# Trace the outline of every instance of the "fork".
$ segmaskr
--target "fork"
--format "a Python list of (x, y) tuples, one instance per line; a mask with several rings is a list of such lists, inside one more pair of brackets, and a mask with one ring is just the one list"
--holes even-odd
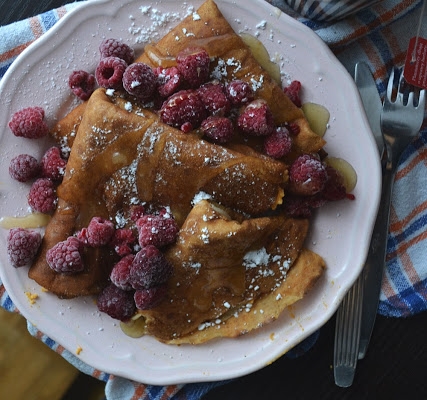
[[(425, 104), (425, 90), (420, 91), (418, 101), (413, 91), (406, 84), (406, 92), (403, 91), (405, 81), (402, 72), (400, 73), (396, 97), (394, 96), (395, 76), (393, 68), (390, 76), (381, 116), (381, 128), (386, 146), (387, 158), (383, 170), (383, 178), (380, 208), (374, 228), (370, 251), (377, 253), (375, 258), (379, 261), (379, 265), (373, 265), (368, 272), (374, 277), (368, 277), (364, 269), (353, 287), (344, 298), (336, 316), (336, 331), (342, 330), (342, 334), (336, 334), (334, 348), (334, 375), (336, 386), (345, 387), (350, 387), (353, 381), (358, 358), (363, 358), (371, 335), (379, 300), (382, 276), (384, 269), (391, 197), (394, 179), (400, 157), (419, 130), (423, 121)], [(359, 353), (362, 311), (366, 314), (367, 309), (371, 316), (366, 324), (363, 341), (363, 355)], [(349, 313), (353, 315), (345, 315)]]

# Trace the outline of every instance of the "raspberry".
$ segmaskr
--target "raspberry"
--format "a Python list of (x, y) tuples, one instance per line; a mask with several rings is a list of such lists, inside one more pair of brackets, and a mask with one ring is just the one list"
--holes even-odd
[(198, 93), (207, 110), (209, 114), (217, 116), (226, 116), (230, 112), (231, 106), (230, 102), (227, 97), (225, 93), (224, 87), (221, 83), (217, 82), (210, 82), (203, 85), (198, 89)]
[(136, 239), (131, 229), (116, 229), (112, 238), (109, 244), (112, 246), (117, 254), (122, 257), (132, 253), (131, 245), (135, 244)]
[(14, 113), (9, 123), (9, 126), (13, 134), (18, 137), (22, 137), (32, 139), (37, 139), (43, 137), (47, 134), (49, 130), (47, 125), (44, 120), (44, 110), (40, 107), (28, 107)]
[(297, 194), (305, 196), (316, 194), (321, 191), (324, 187), (328, 177), (325, 166), (319, 159), (312, 155), (305, 154), (296, 158), (290, 167), (289, 172), (289, 183), (291, 192)]
[(214, 116), (210, 116), (201, 123), (201, 129), (204, 135), (213, 142), (223, 144), (229, 142), (232, 138), (234, 134), (233, 124), (229, 118), (223, 117)]
[(289, 86), (288, 86), (283, 89), (284, 92), (294, 104), (295, 106), (299, 107), (303, 106), (300, 97), (301, 83), (295, 80), (291, 82)]
[(312, 215), (312, 208), (309, 201), (308, 202), (308, 197), (291, 195), (287, 195), (284, 202), (284, 207), (285, 211), (290, 217), (299, 218), (310, 218)]
[(327, 200), (331, 201), (335, 201), (343, 199), (347, 196), (343, 178), (341, 174), (331, 166), (326, 166), (326, 170), (328, 178), (327, 178), (324, 189), (322, 190), (321, 195)]
[(145, 101), (150, 99), (153, 95), (155, 91), (157, 84), (157, 78), (151, 67), (146, 64), (142, 63), (135, 63), (128, 66), (125, 71), (123, 75), (123, 86), (126, 91), (130, 94), (140, 99)]
[(188, 124), (191, 124), (191, 129), (196, 129), (205, 118), (206, 116), (206, 111), (204, 105), (196, 91), (192, 90), (181, 90), (168, 98), (163, 104), (160, 110), (160, 117), (163, 122), (171, 126), (179, 128), (183, 127), (185, 131), (188, 131)]
[(41, 168), (36, 158), (30, 155), (26, 154), (22, 154), (13, 158), (10, 163), (9, 168), (9, 173), (12, 178), (20, 182), (26, 182), (35, 178), (40, 174)]
[(130, 269), (130, 282), (133, 288), (137, 290), (141, 289), (145, 289), (161, 285), (165, 283), (169, 279), (172, 274), (172, 267), (163, 254), (158, 248), (152, 245), (149, 245), (142, 248), (136, 255)]
[(42, 238), (39, 232), (29, 230), (21, 228), (14, 228), (9, 231), (7, 238), (7, 251), (11, 264), (16, 268), (23, 266), (29, 265), (32, 261), (37, 253), (42, 240)]
[(135, 222), (141, 217), (145, 214), (145, 209), (143, 205), (135, 205), (131, 207), (130, 212), (130, 216), (131, 220)]
[(254, 100), (254, 95), (253, 91), (251, 87), (247, 82), (240, 80), (233, 80), (227, 84), (226, 89), (225, 87), (226, 94), (232, 105), (239, 107), (248, 103)]
[(300, 127), (297, 123), (289, 122), (291, 123), (287, 123), (286, 126), (288, 130), (291, 135), (296, 136), (300, 133)]
[(175, 220), (171, 217), (166, 217), (159, 215), (144, 215), (136, 221), (139, 237), (139, 243), (142, 247), (148, 245), (153, 245), (157, 247), (162, 247), (175, 242), (179, 229)]
[(256, 136), (268, 136), (273, 132), (274, 128), (274, 121), (273, 116), (267, 104), (264, 100), (259, 99), (254, 101), (247, 105), (243, 112), (239, 116), (237, 120), (237, 125), (242, 132), (249, 135)]
[(279, 159), (288, 154), (291, 150), (292, 144), (292, 140), (288, 130), (284, 127), (279, 127), (274, 130), (272, 134), (266, 137), (264, 141), (264, 152), (269, 156), (273, 158)]
[(93, 217), (89, 223), (88, 227), (81, 230), (78, 234), (78, 239), (84, 244), (88, 245), (92, 247), (100, 247), (108, 244), (113, 237), (115, 228), (112, 222), (108, 220), (98, 217)]
[(46, 252), (46, 260), (50, 268), (56, 272), (61, 273), (74, 273), (81, 272), (84, 268), (81, 252), (82, 244), (76, 237), (70, 236), (64, 241), (59, 242)]
[(166, 68), (158, 67), (154, 71), (157, 77), (158, 85), (158, 91), (160, 95), (165, 98), (170, 96), (179, 90), (183, 83), (183, 77), (179, 72), (177, 67)]
[(110, 280), (118, 287), (123, 290), (132, 290), (132, 287), (129, 281), (130, 277), (130, 268), (135, 257), (133, 254), (129, 254), (121, 259), (113, 268), (110, 275)]
[(96, 69), (95, 74), (98, 85), (105, 88), (118, 89), (122, 88), (122, 81), (123, 75), (128, 65), (125, 61), (120, 58), (116, 57), (108, 57), (100, 60), (100, 61)]
[(146, 289), (142, 289), (135, 291), (134, 296), (134, 300), (137, 308), (141, 310), (151, 309), (158, 305), (165, 296), (167, 292), (167, 288), (165, 284), (160, 286), (158, 286)]
[(55, 182), (62, 180), (67, 162), (61, 156), (60, 149), (56, 147), (52, 147), (46, 151), (41, 160), (42, 177), (48, 178)]
[(129, 46), (123, 42), (117, 39), (111, 38), (102, 41), (99, 47), (101, 58), (113, 57), (117, 57), (124, 60), (127, 64), (131, 64), (134, 60), (135, 55), (133, 49)]
[(82, 100), (88, 100), (95, 88), (96, 82), (94, 75), (82, 70), (77, 70), (70, 73), (68, 84), (73, 93)]
[(38, 178), (32, 185), (28, 197), (28, 202), (32, 209), (39, 212), (44, 213), (50, 213), (55, 209), (57, 201), (56, 193), (54, 184), (50, 179), (46, 178)]
[(111, 317), (118, 320), (125, 321), (129, 320), (134, 314), (136, 310), (135, 304), (133, 296), (133, 292), (123, 290), (117, 287), (113, 283), (104, 289), (99, 295), (97, 299), (97, 306), (100, 311), (106, 313)]
[(192, 88), (197, 88), (207, 81), (209, 76), (210, 58), (205, 49), (198, 47), (190, 47), (192, 48), (187, 48), (179, 52), (176, 57), (177, 67), (180, 73), (191, 87)]

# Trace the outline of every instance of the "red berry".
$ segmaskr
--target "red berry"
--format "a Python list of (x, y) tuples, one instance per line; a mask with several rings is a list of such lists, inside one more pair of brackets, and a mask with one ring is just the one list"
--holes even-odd
[(129, 46), (123, 42), (117, 39), (110, 38), (102, 41), (99, 47), (101, 58), (113, 57), (117, 57), (124, 60), (127, 64), (131, 64), (134, 60), (134, 50)]
[(78, 235), (78, 239), (83, 243), (88, 245), (92, 247), (99, 247), (107, 245), (113, 237), (115, 229), (113, 224), (111, 221), (98, 217), (93, 217), (90, 222), (87, 228), (83, 228)]
[(122, 81), (123, 75), (128, 65), (125, 61), (120, 58), (116, 57), (108, 57), (100, 60), (95, 72), (96, 79), (99, 86), (106, 88), (119, 89), (122, 87)]
[(62, 180), (67, 162), (61, 156), (60, 149), (56, 147), (52, 147), (46, 151), (41, 160), (42, 177), (49, 178), (53, 181), (58, 181)]
[(225, 88), (226, 94), (228, 98), (233, 105), (238, 107), (246, 104), (254, 100), (254, 95), (253, 91), (251, 87), (247, 82), (240, 80), (233, 80), (227, 84)]
[(207, 81), (209, 76), (210, 58), (206, 50), (199, 47), (190, 47), (179, 52), (176, 57), (177, 67), (180, 73), (192, 88), (197, 88)]
[(153, 245), (157, 247), (162, 247), (175, 242), (179, 228), (174, 218), (170, 216), (167, 217), (159, 215), (153, 215), (144, 215), (136, 221), (136, 226), (138, 230), (139, 238), (139, 244), (143, 247), (149, 245)]
[(31, 263), (37, 253), (42, 240), (42, 238), (39, 232), (18, 228), (14, 228), (9, 231), (7, 238), (7, 251), (10, 262), (15, 268), (28, 265)]
[[(192, 90), (181, 90), (168, 98), (163, 104), (160, 110), (160, 117), (163, 122), (173, 127), (180, 128), (185, 124), (191, 124), (191, 129), (196, 129), (205, 118), (206, 116), (206, 111), (204, 105), (196, 91)], [(184, 130), (188, 130), (188, 126), (186, 126)]]
[(28, 197), (28, 202), (32, 209), (39, 212), (44, 213), (50, 213), (55, 209), (57, 202), (55, 187), (53, 183), (50, 179), (46, 178), (38, 178), (32, 185)]
[(256, 136), (266, 136), (270, 135), (273, 131), (275, 126), (273, 116), (267, 104), (264, 100), (259, 99), (254, 101), (247, 105), (243, 112), (239, 116), (237, 120), (237, 125), (242, 132), (249, 135)]
[(197, 90), (200, 97), (205, 106), (208, 113), (212, 115), (219, 116), (226, 116), (230, 112), (231, 106), (230, 102), (226, 96), (223, 84), (216, 82), (210, 82), (203, 85)]
[(130, 268), (135, 257), (133, 254), (129, 254), (121, 259), (113, 268), (110, 275), (110, 279), (115, 285), (123, 290), (132, 290), (132, 286), (130, 283)]
[(141, 310), (146, 310), (151, 309), (158, 305), (165, 296), (167, 292), (167, 288), (165, 284), (160, 286), (158, 286), (146, 289), (140, 289), (135, 291), (134, 296), (135, 303), (137, 308)]
[(131, 229), (116, 229), (112, 238), (109, 244), (112, 246), (117, 254), (122, 257), (132, 253), (132, 246), (137, 241)]
[(308, 202), (308, 197), (302, 196), (297, 196), (289, 194), (285, 197), (284, 203), (284, 207), (285, 211), (290, 217), (297, 218), (310, 218), (312, 215), (312, 208), (309, 201)]
[(299, 107), (303, 106), (300, 97), (301, 83), (295, 80), (290, 83), (290, 85), (284, 88), (284, 92), (294, 104), (295, 106)]
[(274, 130), (272, 134), (266, 137), (264, 141), (264, 150), (267, 155), (273, 158), (279, 159), (283, 157), (288, 154), (291, 150), (292, 144), (292, 140), (288, 130), (284, 127), (279, 127)]
[(234, 134), (234, 130), (233, 125), (230, 119), (225, 117), (210, 116), (201, 123), (201, 129), (205, 137), (215, 143), (223, 144), (229, 142), (232, 138)]
[(35, 178), (40, 174), (41, 168), (36, 158), (30, 155), (26, 154), (22, 154), (13, 158), (10, 163), (9, 168), (9, 173), (12, 178), (20, 182), (26, 182)]
[(335, 201), (343, 199), (347, 197), (346, 189), (344, 185), (344, 180), (341, 174), (331, 166), (326, 166), (326, 171), (328, 177), (326, 181), (325, 186), (321, 193), (322, 197), (330, 201)]
[(97, 301), (97, 306), (100, 311), (106, 313), (111, 317), (118, 320), (125, 321), (129, 320), (134, 314), (136, 310), (135, 304), (133, 296), (133, 292), (129, 291), (125, 291), (117, 287), (113, 283), (104, 289), (99, 295)]
[(157, 77), (158, 85), (158, 91), (160, 95), (165, 98), (170, 96), (178, 91), (182, 85), (184, 80), (177, 67), (173, 67), (167, 68), (157, 67), (154, 71)]
[(32, 139), (37, 139), (43, 137), (47, 134), (49, 130), (47, 125), (44, 120), (44, 110), (39, 107), (28, 107), (14, 113), (9, 123), (9, 126), (13, 134), (18, 137), (22, 137)]
[(328, 177), (324, 164), (315, 156), (309, 154), (305, 154), (298, 157), (291, 165), (289, 171), (289, 184), (291, 192), (299, 195), (306, 196), (315, 194), (320, 192), (324, 187)]
[(128, 66), (125, 71), (123, 75), (123, 86), (126, 91), (130, 94), (144, 101), (151, 99), (154, 94), (157, 84), (157, 78), (151, 67), (146, 64), (142, 63), (135, 63)]
[(74, 273), (81, 272), (84, 268), (84, 267), (81, 255), (81, 242), (76, 237), (70, 236), (64, 241), (59, 242), (53, 247), (46, 252), (46, 260), (50, 268), (56, 272), (61, 273)]
[(69, 78), (68, 84), (73, 93), (82, 100), (88, 100), (95, 88), (96, 82), (94, 75), (82, 70), (77, 70), (72, 72)]
[(130, 269), (130, 282), (133, 288), (137, 290), (151, 288), (165, 283), (169, 279), (172, 274), (172, 267), (163, 254), (158, 248), (152, 245), (149, 245), (142, 248), (136, 255)]
[(291, 135), (296, 136), (300, 133), (300, 127), (297, 123), (291, 122), (292, 123), (287, 123), (286, 126), (288, 130)]

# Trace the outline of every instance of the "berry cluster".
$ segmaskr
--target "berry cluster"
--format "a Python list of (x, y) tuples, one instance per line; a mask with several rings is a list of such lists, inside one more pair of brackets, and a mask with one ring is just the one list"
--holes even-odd
[(62, 180), (64, 174), (67, 161), (61, 155), (60, 150), (56, 147), (51, 147), (43, 155), (40, 162), (33, 156), (26, 154), (21, 154), (13, 158), (9, 165), (9, 173), (12, 178), (21, 182), (29, 182), (35, 180), (31, 185), (28, 197), (28, 202), (32, 210), (43, 213), (49, 213), (53, 212), (57, 204), (56, 187)]
[[(136, 309), (146, 310), (154, 307), (165, 297), (167, 290), (166, 283), (172, 274), (172, 267), (163, 254), (162, 248), (175, 242), (178, 234), (178, 227), (175, 220), (167, 210), (163, 209), (156, 213), (147, 214), (142, 206), (136, 206), (132, 213), (131, 218), (135, 223), (137, 231), (139, 249), (136, 253), (130, 252), (124, 252), (122, 257), (114, 266), (110, 275), (111, 285), (105, 288), (98, 297), (98, 308), (112, 317), (123, 321), (129, 319)], [(110, 244), (117, 250), (114, 233)]]

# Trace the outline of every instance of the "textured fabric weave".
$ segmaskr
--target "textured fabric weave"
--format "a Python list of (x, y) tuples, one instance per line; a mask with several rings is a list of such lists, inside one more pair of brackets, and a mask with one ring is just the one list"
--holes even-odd
[[(379, 311), (382, 315), (398, 317), (407, 317), (426, 310), (427, 306), (427, 140), (427, 130), (425, 126), (404, 153), (396, 178), (392, 201), (390, 233), (388, 243), (387, 266), (382, 286)], [(395, 65), (403, 65), (405, 58), (408, 41), (413, 36), (422, 0), (393, 0), (383, 1), (348, 18), (334, 23), (317, 22), (301, 17), (282, 0), (271, 0), (272, 4), (299, 20), (318, 34), (321, 39), (325, 41), (348, 70), (352, 71), (356, 62), (365, 61), (373, 72), (380, 95), (384, 96), (389, 71)], [(28, 329), (32, 335), (39, 339), (83, 372), (106, 382), (106, 397), (111, 400), (144, 399), (183, 399), (194, 400), (199, 399), (212, 388), (227, 382), (202, 383), (162, 387), (146, 385), (104, 373), (81, 362), (78, 358), (50, 339), (28, 322)], [(38, 16), (6, 26), (0, 27), (0, 79), (19, 54), (35, 40), (52, 27), (61, 17), (81, 3), (76, 2)], [(18, 312), (0, 281), (0, 305), (8, 311)], [(300, 356), (316, 341), (317, 332), (291, 352), (290, 357)]]

